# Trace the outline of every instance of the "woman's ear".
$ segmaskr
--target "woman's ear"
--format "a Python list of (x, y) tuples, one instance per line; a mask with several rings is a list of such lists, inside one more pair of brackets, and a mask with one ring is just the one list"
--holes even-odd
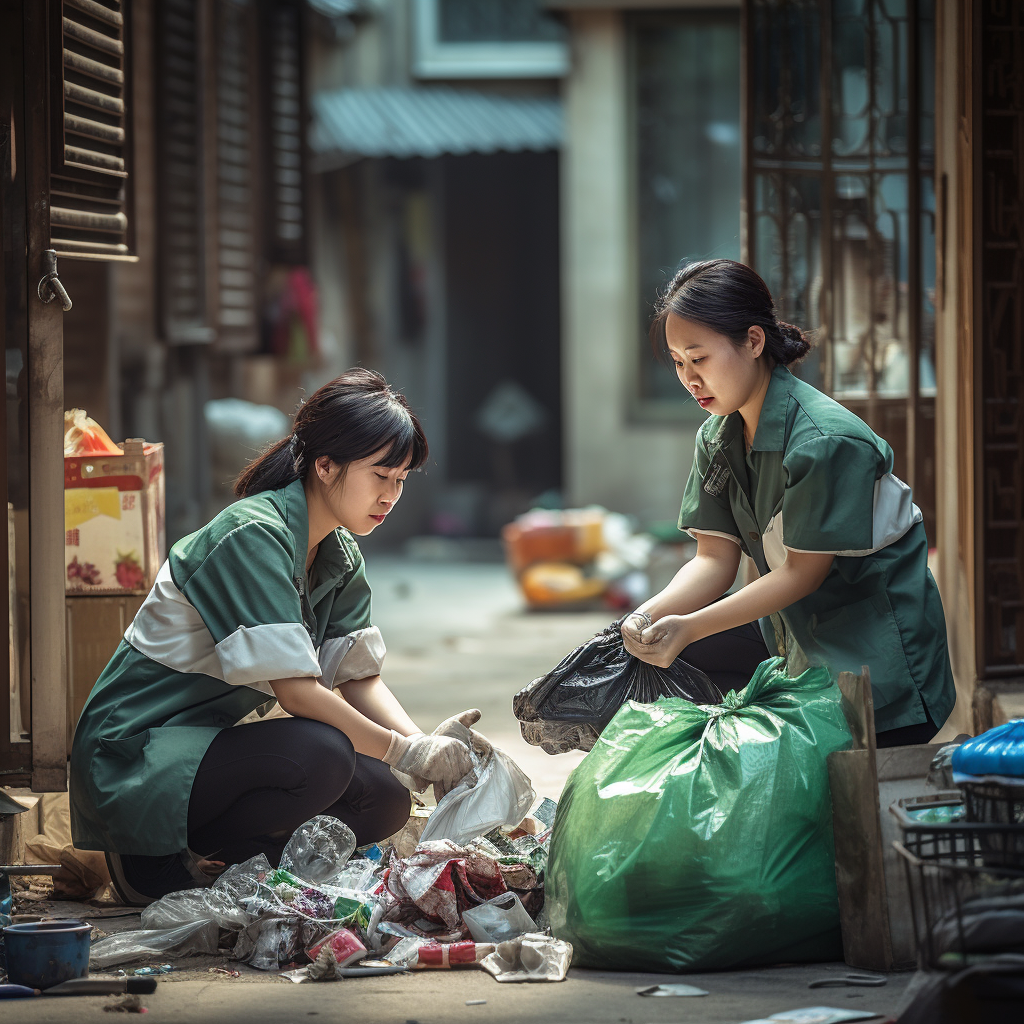
[(753, 357), (757, 360), (764, 349), (766, 339), (764, 331), (761, 327), (756, 325), (750, 327), (748, 330), (747, 340), (750, 344)]
[(334, 473), (335, 465), (329, 456), (322, 455), (315, 460), (315, 467), (319, 480), (327, 486), (332, 482)]

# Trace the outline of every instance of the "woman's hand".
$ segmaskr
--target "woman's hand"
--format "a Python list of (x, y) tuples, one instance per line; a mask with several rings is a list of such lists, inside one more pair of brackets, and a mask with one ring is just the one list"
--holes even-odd
[(687, 615), (667, 615), (639, 631), (636, 627), (642, 623), (633, 615), (623, 624), (622, 633), (624, 647), (631, 654), (646, 663), (665, 668), (669, 667), (686, 647), (697, 638), (694, 631), (691, 617)]
[(418, 734), (406, 737), (393, 730), (391, 743), (383, 758), (405, 785), (407, 778), (411, 783), (410, 788), (418, 792), (425, 790), (432, 782), (446, 792), (453, 788), (468, 775), (473, 772), (473, 764), (468, 743), (456, 737)]

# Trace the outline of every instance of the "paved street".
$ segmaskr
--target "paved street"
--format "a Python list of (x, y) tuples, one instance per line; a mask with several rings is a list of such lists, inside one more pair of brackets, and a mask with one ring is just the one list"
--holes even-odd
[[(212, 965), (236, 967), (220, 957), (177, 961), (181, 971), (161, 979), (156, 993), (143, 999), (151, 1021), (239, 1024), (297, 1021), (314, 1017), (379, 1024), (489, 1024), (506, 1021), (629, 1024), (660, 1024), (684, 1020), (712, 1024), (745, 1021), (792, 1008), (822, 1005), (892, 1014), (911, 975), (893, 975), (881, 989), (832, 988), (808, 991), (808, 981), (845, 972), (843, 964), (804, 965), (669, 978), (665, 976), (572, 969), (566, 982), (556, 985), (500, 985), (480, 970), (426, 971), (394, 977), (297, 986), (243, 966), (238, 980), (207, 972)], [(557, 798), (565, 779), (582, 754), (550, 756), (524, 743), (510, 708), (512, 694), (558, 661), (564, 653), (611, 619), (611, 613), (538, 614), (524, 611), (517, 590), (503, 566), (488, 564), (449, 565), (374, 555), (367, 558), (367, 571), (374, 593), (374, 617), (387, 641), (386, 679), (424, 729), (467, 707), (481, 707), (485, 732), (522, 765), (540, 794)], [(3, 1024), (110, 1020), (103, 1010), (115, 1001), (111, 996), (13, 1001), (0, 1006)], [(706, 998), (640, 999), (635, 989), (670, 980), (682, 980), (710, 991)], [(96, 922), (107, 931), (119, 930), (131, 920), (109, 919)]]
[(567, 652), (615, 617), (611, 611), (557, 613), (525, 611), (515, 583), (502, 565), (482, 563), (451, 564), (410, 561), (389, 556), (368, 556), (367, 573), (374, 595), (373, 614), (388, 647), (384, 677), (420, 726), (428, 730), (448, 716), (476, 706), (484, 713), (478, 728), (516, 760), (533, 781), (538, 794), (557, 798), (566, 778), (583, 754), (573, 753), (553, 757), (524, 742), (510, 707), (514, 693), (557, 663)]

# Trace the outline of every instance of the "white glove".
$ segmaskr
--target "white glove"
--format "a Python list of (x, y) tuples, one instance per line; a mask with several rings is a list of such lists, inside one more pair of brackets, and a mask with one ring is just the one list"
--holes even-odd
[(433, 732), (433, 736), (448, 736), (460, 739), (469, 744), (481, 759), (487, 759), (493, 752), (493, 745), (485, 736), (470, 727), (478, 722), (482, 713), (477, 709), (465, 711), (442, 722)]
[(383, 759), (402, 782), (415, 792), (421, 792), (431, 783), (437, 783), (448, 791), (474, 770), (468, 743), (456, 737), (416, 734), (406, 737), (393, 730), (391, 743)]
[[(477, 758), (484, 762), (492, 756), (494, 747), (484, 735), (469, 727), (481, 719), (481, 712), (477, 709), (471, 709), (463, 712), (444, 721), (435, 729), (432, 735), (452, 737), (460, 740), (472, 748)], [(440, 800), (452, 787), (440, 782), (435, 784), (435, 797)], [(469, 780), (471, 787), (477, 780), (475, 770)]]

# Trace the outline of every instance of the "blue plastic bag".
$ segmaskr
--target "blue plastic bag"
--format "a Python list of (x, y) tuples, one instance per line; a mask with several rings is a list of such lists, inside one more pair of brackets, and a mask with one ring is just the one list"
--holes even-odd
[(952, 754), (952, 767), (955, 773), (971, 776), (999, 776), (1020, 779), (1024, 785), (1024, 719), (1016, 719), (993, 728), (961, 744)]

